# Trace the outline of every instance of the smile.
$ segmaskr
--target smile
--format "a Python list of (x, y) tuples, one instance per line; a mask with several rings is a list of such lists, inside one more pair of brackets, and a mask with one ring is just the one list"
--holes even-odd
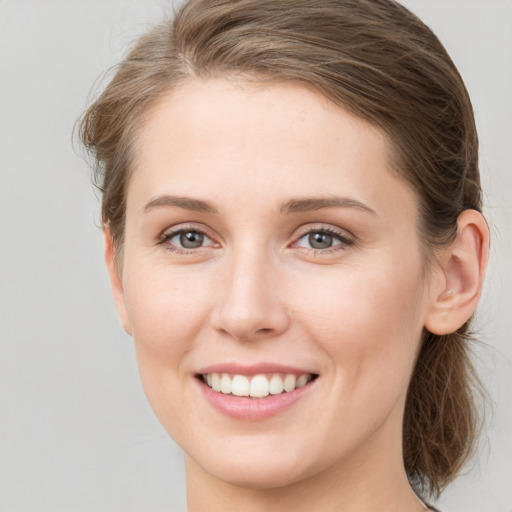
[(204, 383), (215, 392), (240, 397), (264, 398), (270, 395), (278, 395), (284, 393), (289, 393), (304, 386), (313, 380), (317, 376), (313, 374), (299, 374), (301, 375), (276, 373), (272, 374), (258, 374), (253, 376), (249, 376), (241, 374), (215, 373), (209, 373), (200, 375)]
[(272, 364), (263, 363), (250, 366), (234, 364), (219, 364), (204, 368), (195, 374), (195, 381), (198, 385), (198, 391), (215, 410), (231, 418), (244, 421), (262, 421), (283, 414), (295, 404), (304, 400), (307, 395), (311, 395), (318, 386), (319, 374), (303, 369), (295, 368)]

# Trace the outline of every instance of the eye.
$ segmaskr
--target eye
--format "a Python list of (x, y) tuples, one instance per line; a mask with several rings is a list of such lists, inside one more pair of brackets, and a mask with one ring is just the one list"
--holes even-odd
[(297, 240), (294, 245), (298, 247), (328, 252), (329, 248), (335, 250), (340, 249), (340, 250), (354, 243), (352, 239), (348, 237), (349, 236), (327, 228), (322, 228), (320, 229), (310, 229)]
[(169, 242), (187, 249), (195, 249), (200, 247), (204, 244), (205, 236), (203, 233), (196, 231), (182, 231), (170, 238)]
[(165, 244), (168, 250), (179, 252), (193, 251), (205, 247), (213, 246), (214, 242), (204, 232), (197, 229), (182, 228), (165, 232), (160, 239), (160, 243)]
[(306, 240), (310, 247), (314, 249), (326, 249), (331, 247), (334, 245), (339, 245), (340, 241), (335, 239), (333, 235), (323, 232), (314, 232), (303, 237), (299, 240), (299, 246), (304, 246), (300, 242)]

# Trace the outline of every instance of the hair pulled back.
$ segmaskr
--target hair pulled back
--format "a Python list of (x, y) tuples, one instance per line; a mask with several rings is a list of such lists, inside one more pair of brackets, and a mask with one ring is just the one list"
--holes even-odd
[[(396, 171), (415, 190), (419, 203), (419, 229), (427, 258), (435, 247), (451, 242), (455, 234), (458, 215), (465, 209), (482, 210), (478, 165), (478, 141), (471, 103), (462, 79), (443, 46), (429, 28), (403, 6), (392, 0), (197, 0), (189, 0), (173, 18), (157, 26), (141, 38), (122, 63), (109, 85), (81, 119), (80, 134), (83, 142), (96, 157), (95, 182), (103, 194), (102, 221), (111, 230), (118, 255), (122, 253), (124, 231), (126, 191), (136, 151), (137, 133), (151, 109), (164, 94), (187, 80), (224, 76), (259, 82), (294, 81), (318, 92), (336, 104), (385, 131), (391, 141)], [(469, 357), (471, 341), (467, 324), (454, 333), (442, 336), (426, 333), (409, 388), (403, 426), (404, 463), (411, 483), (417, 492), (436, 495), (454, 478), (471, 451), (477, 426), (473, 387), (476, 377)]]

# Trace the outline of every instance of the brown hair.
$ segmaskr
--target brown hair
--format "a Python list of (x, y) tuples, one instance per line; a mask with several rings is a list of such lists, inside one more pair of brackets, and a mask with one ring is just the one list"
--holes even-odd
[[(420, 213), (419, 229), (428, 257), (434, 247), (450, 242), (454, 237), (458, 215), (467, 208), (482, 210), (478, 165), (478, 142), (471, 103), (462, 79), (443, 46), (429, 28), (403, 6), (391, 0), (191, 0), (182, 7), (173, 20), (165, 21), (141, 38), (123, 62), (107, 88), (85, 114), (80, 123), (81, 140), (94, 154), (97, 162), (95, 180), (103, 194), (102, 219), (112, 232), (117, 253), (122, 254), (126, 194), (137, 134), (147, 113), (165, 93), (191, 77), (204, 79), (222, 75), (257, 81), (294, 81), (320, 93), (335, 103), (384, 130), (392, 142), (397, 172), (412, 186), (418, 196)], [(411, 483), (417, 492), (436, 495), (454, 478), (471, 451), (476, 432), (477, 418), (473, 387), (476, 377), (469, 357), (470, 343), (467, 323), (455, 333), (443, 336), (426, 333), (411, 381), (405, 409), (403, 435), (404, 463)]]

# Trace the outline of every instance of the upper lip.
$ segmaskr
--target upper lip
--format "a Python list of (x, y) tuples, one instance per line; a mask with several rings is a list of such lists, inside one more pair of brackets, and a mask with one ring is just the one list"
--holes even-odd
[(216, 373), (224, 373), (251, 376), (260, 374), (277, 373), (302, 375), (307, 374), (317, 374), (317, 373), (308, 369), (273, 363), (267, 362), (263, 362), (249, 365), (236, 363), (220, 363), (207, 366), (199, 369), (196, 373), (202, 375)]

